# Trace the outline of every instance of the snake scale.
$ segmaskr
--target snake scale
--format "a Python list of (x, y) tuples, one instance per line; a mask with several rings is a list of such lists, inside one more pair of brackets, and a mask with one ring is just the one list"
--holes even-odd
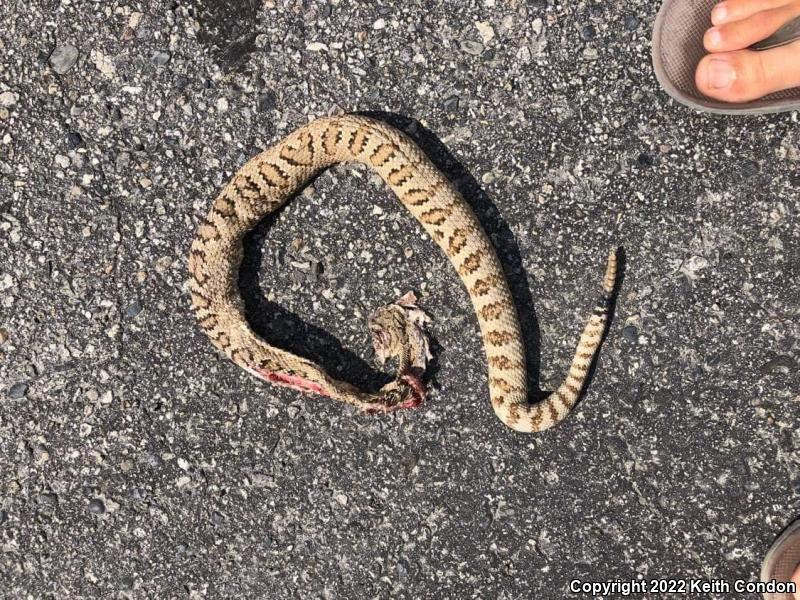
[(321, 170), (338, 163), (357, 161), (371, 167), (389, 186), (451, 261), (469, 294), (477, 316), (488, 362), (488, 380), (491, 404), (498, 418), (513, 430), (524, 432), (543, 431), (562, 420), (576, 403), (604, 333), (608, 309), (616, 277), (616, 251), (609, 255), (600, 298), (583, 332), (566, 379), (549, 397), (532, 404), (528, 402), (524, 348), (517, 314), (498, 256), (473, 211), (450, 181), (433, 164), (409, 137), (385, 123), (364, 116), (346, 115), (318, 119), (298, 129), (245, 164), (219, 194), (197, 232), (189, 254), (190, 287), (193, 306), (201, 326), (214, 345), (246, 371), (268, 382), (343, 401), (369, 412), (383, 412), (420, 405), (425, 393), (417, 368), (413, 368), (411, 330), (399, 307), (416, 308), (408, 298), (376, 315), (369, 323), (380, 353), (400, 359), (397, 378), (376, 392), (365, 392), (348, 383), (334, 379), (314, 362), (270, 345), (253, 332), (247, 322), (238, 287), (238, 274), (243, 252), (242, 238), (265, 215), (278, 209)]

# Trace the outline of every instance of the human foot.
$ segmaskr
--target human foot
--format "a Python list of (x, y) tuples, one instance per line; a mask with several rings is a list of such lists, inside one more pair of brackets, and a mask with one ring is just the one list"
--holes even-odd
[[(763, 590), (763, 600), (800, 600), (800, 593), (796, 593), (800, 586), (800, 520), (796, 520), (787, 526), (776, 539), (764, 557), (760, 574), (760, 581), (773, 586)], [(785, 584), (790, 581), (795, 584), (796, 589)]]
[[(797, 590), (800, 590), (800, 565), (798, 565), (793, 574), (790, 581), (794, 582)], [(800, 591), (796, 591), (794, 594), (795, 600), (800, 600)]]
[(714, 7), (711, 13), (711, 22), (713, 26), (706, 31), (703, 42), (708, 54), (698, 64), (695, 74), (696, 85), (702, 93), (712, 98), (726, 102), (739, 103), (754, 100), (771, 93), (800, 86), (800, 39), (787, 44), (760, 51), (749, 49), (752, 45), (764, 40), (789, 24), (800, 17), (800, 0), (725, 0)]

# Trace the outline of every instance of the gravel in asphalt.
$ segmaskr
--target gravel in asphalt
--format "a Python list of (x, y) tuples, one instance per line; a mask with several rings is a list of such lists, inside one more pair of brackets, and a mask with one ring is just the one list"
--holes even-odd
[[(649, 60), (649, 34), (657, 5), (651, 2), (476, 1), (359, 3), (267, 0), (226, 3), (211, 1), (10, 2), (0, 23), (0, 594), (8, 598), (562, 598), (572, 579), (754, 579), (771, 540), (800, 513), (798, 310), (800, 131), (797, 114), (732, 119), (696, 114), (674, 103), (657, 87)], [(514, 434), (492, 415), (476, 319), (453, 268), (375, 175), (360, 167), (334, 167), (249, 237), (240, 281), (252, 323), (269, 340), (322, 362), (332, 373), (363, 384), (378, 385), (364, 320), (370, 310), (414, 289), (432, 318), (436, 356), (429, 400), (420, 409), (379, 417), (361, 415), (331, 401), (265, 385), (217, 354), (197, 326), (189, 307), (186, 256), (196, 228), (219, 188), (250, 156), (312, 118), (342, 112), (370, 112), (406, 130), (461, 189), (490, 233), (511, 279), (535, 372), (550, 389), (564, 375), (582, 324), (596, 297), (605, 254), (615, 243), (625, 246), (626, 268), (614, 319), (588, 391), (568, 421), (537, 437)]]

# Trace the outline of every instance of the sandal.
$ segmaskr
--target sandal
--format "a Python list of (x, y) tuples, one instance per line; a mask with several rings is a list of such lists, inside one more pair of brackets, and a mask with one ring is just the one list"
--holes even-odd
[[(789, 582), (794, 572), (800, 564), (800, 519), (788, 526), (775, 541), (766, 555), (763, 562), (760, 577), (761, 582), (769, 582), (773, 580), (780, 582)], [(792, 593), (768, 593), (763, 594), (765, 600), (794, 600), (796, 596)]]
[[(707, 97), (698, 90), (695, 84), (695, 70), (701, 58), (707, 54), (703, 44), (704, 33), (711, 26), (710, 19), (711, 10), (720, 0), (664, 0), (655, 22), (652, 43), (652, 58), (657, 79), (666, 92), (676, 100), (699, 111), (723, 114), (756, 114), (800, 110), (800, 88), (795, 88), (767, 95), (759, 99), (741, 104), (727, 103)], [(786, 24), (773, 35), (751, 47), (757, 50), (764, 50), (790, 43), (800, 38), (800, 17)]]

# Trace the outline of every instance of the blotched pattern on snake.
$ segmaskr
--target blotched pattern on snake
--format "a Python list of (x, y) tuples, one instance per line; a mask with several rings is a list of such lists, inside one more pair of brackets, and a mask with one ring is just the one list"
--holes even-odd
[(222, 190), (197, 232), (190, 251), (191, 299), (201, 326), (216, 347), (247, 371), (269, 382), (344, 401), (366, 411), (385, 411), (416, 406), (425, 398), (420, 376), (429, 350), (422, 330), (425, 318), (412, 294), (372, 315), (369, 324), (378, 356), (398, 358), (399, 366), (396, 379), (376, 392), (362, 391), (348, 383), (334, 379), (316, 363), (273, 346), (255, 334), (246, 321), (238, 287), (238, 273), (243, 251), (242, 238), (261, 218), (280, 207), (321, 170), (337, 163), (354, 161), (364, 163), (376, 171), (452, 262), (469, 294), (477, 316), (487, 358), (490, 399), (495, 413), (507, 426), (522, 432), (542, 431), (561, 421), (575, 405), (604, 332), (609, 304), (616, 277), (616, 252), (609, 254), (600, 300), (584, 329), (566, 379), (548, 398), (532, 404), (528, 402), (524, 348), (517, 314), (504, 274), (494, 249), (473, 211), (450, 181), (432, 163), (410, 138), (387, 124), (364, 116), (346, 115), (315, 120), (248, 161)]

